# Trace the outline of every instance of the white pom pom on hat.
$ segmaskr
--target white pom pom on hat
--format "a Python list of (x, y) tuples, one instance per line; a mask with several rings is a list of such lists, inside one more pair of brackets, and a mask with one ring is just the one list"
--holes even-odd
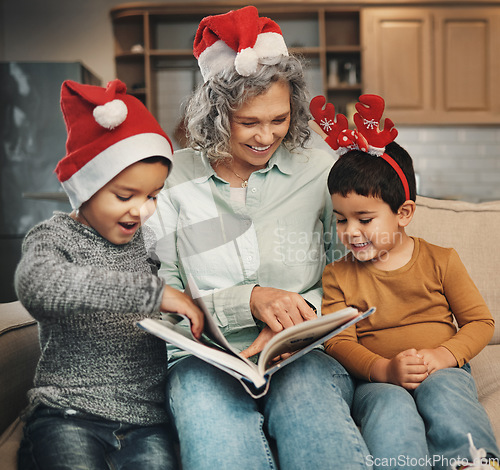
[(118, 99), (114, 99), (114, 100), (94, 108), (93, 115), (97, 123), (103, 127), (111, 130), (115, 128), (119, 125), (123, 123), (127, 116), (128, 111), (127, 107), (123, 101)]
[(106, 88), (89, 85), (83, 85), (74, 81), (68, 80), (63, 83), (61, 90), (61, 106), (68, 133), (66, 145), (66, 156), (60, 160), (55, 170), (57, 176), (68, 196), (73, 209), (77, 209), (94, 194), (127, 167), (143, 159), (153, 156), (161, 156), (168, 160), (170, 166), (173, 152), (171, 141), (156, 120), (140, 100), (126, 93), (126, 85), (119, 80), (110, 81)]
[(259, 58), (257, 54), (253, 48), (249, 47), (244, 49), (237, 53), (234, 61), (235, 67), (238, 73), (243, 76), (248, 76), (254, 74), (257, 70), (258, 62)]
[(248, 6), (237, 10), (231, 11), (225, 14), (206, 17), (201, 21), (195, 37), (193, 49), (194, 55), (198, 62), (203, 77), (206, 82), (215, 75), (234, 66), (239, 74), (243, 76), (248, 76), (255, 73), (259, 63), (277, 63), (282, 57), (289, 54), (279, 26), (271, 19), (259, 16), (257, 8), (253, 6)]

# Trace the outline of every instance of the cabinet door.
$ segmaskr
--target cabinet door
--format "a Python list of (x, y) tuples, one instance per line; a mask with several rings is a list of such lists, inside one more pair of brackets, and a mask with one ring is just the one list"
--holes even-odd
[(367, 8), (362, 11), (363, 72), (363, 84), (364, 92), (378, 94), (385, 98), (387, 109), (395, 122), (410, 122), (424, 119), (432, 107), (433, 99), (432, 77), (432, 24), (430, 12), (425, 9), (397, 8)]
[(500, 46), (500, 10), (496, 8), (470, 8), (452, 9), (438, 9), (434, 14), (435, 20), (436, 80), (436, 107), (439, 113), (450, 117), (453, 122), (500, 122), (500, 93), (497, 81), (500, 70), (499, 50)]
[(396, 123), (423, 124), (457, 124), (500, 123), (500, 89), (495, 82), (500, 71), (500, 9), (489, 7), (456, 7), (444, 8), (365, 8), (362, 18), (364, 87), (365, 93), (376, 93), (384, 97), (388, 114)]

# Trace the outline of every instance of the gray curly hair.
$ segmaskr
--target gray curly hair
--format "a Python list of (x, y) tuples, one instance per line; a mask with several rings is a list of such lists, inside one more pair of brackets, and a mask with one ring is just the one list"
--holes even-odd
[(187, 103), (184, 120), (186, 127), (189, 145), (194, 149), (205, 152), (208, 158), (212, 162), (232, 157), (230, 143), (231, 132), (230, 127), (231, 115), (236, 111), (249, 99), (259, 95), (266, 91), (276, 82), (288, 83), (290, 89), (291, 103), (291, 116), (289, 130), (283, 141), (284, 145), (290, 150), (303, 147), (310, 136), (308, 125), (309, 116), (308, 99), (302, 61), (296, 56), (290, 55), (285, 57), (277, 64), (262, 64), (256, 73), (248, 77), (240, 76), (234, 68), (212, 78), (197, 88)]

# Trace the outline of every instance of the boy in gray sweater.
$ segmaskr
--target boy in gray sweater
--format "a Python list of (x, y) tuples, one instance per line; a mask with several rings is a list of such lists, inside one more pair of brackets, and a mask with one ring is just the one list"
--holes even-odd
[(178, 468), (166, 423), (165, 386), (167, 363), (165, 343), (139, 329), (134, 323), (145, 317), (160, 317), (160, 311), (171, 311), (186, 315), (191, 320), (193, 334), (199, 337), (203, 325), (202, 314), (187, 295), (168, 286), (157, 276), (157, 266), (151, 255), (154, 245), (153, 235), (143, 224), (156, 208), (156, 197), (163, 186), (171, 163), (172, 148), (169, 138), (139, 100), (127, 94), (124, 83), (114, 79), (105, 89), (69, 81), (62, 83), (61, 105), (68, 132), (67, 154), (55, 168), (58, 178), (69, 197), (73, 210), (70, 214), (57, 213), (49, 220), (38, 224), (27, 234), (23, 246), (23, 255), (16, 272), (15, 283), (19, 299), (39, 323), (41, 353), (25, 416), (24, 438), (19, 453), (19, 469), (174, 469)]

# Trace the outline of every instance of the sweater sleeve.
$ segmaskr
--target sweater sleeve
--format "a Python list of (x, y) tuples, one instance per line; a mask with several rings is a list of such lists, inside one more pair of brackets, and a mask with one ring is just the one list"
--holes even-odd
[(483, 349), (489, 342), (494, 332), (494, 320), (485, 302), (455, 250), (451, 250), (450, 256), (444, 277), (444, 293), (460, 329), (453, 337), (443, 343), (442, 346), (447, 348), (455, 357), (459, 367), (469, 361)]
[[(355, 324), (327, 341), (325, 344), (325, 351), (340, 362), (346, 369), (350, 373), (358, 378), (366, 380), (370, 380), (370, 370), (374, 362), (383, 356), (374, 353), (359, 343)], [(348, 306), (343, 293), (336, 278), (334, 264), (330, 264), (325, 269), (323, 275), (323, 294), (322, 311), (323, 315), (337, 311)]]
[[(75, 261), (74, 252), (78, 250), (91, 250), (96, 247), (78, 247), (75, 240), (69, 237), (67, 232), (54, 225), (42, 223), (29, 232), (23, 243), (23, 254), (15, 275), (15, 285), (20, 301), (37, 320), (56, 320), (61, 315), (72, 315), (84, 317), (97, 311), (107, 311), (151, 314), (158, 311), (164, 286), (163, 282), (150, 272), (130, 272), (113, 270), (105, 265), (91, 265)], [(96, 256), (95, 249), (91, 256)]]

